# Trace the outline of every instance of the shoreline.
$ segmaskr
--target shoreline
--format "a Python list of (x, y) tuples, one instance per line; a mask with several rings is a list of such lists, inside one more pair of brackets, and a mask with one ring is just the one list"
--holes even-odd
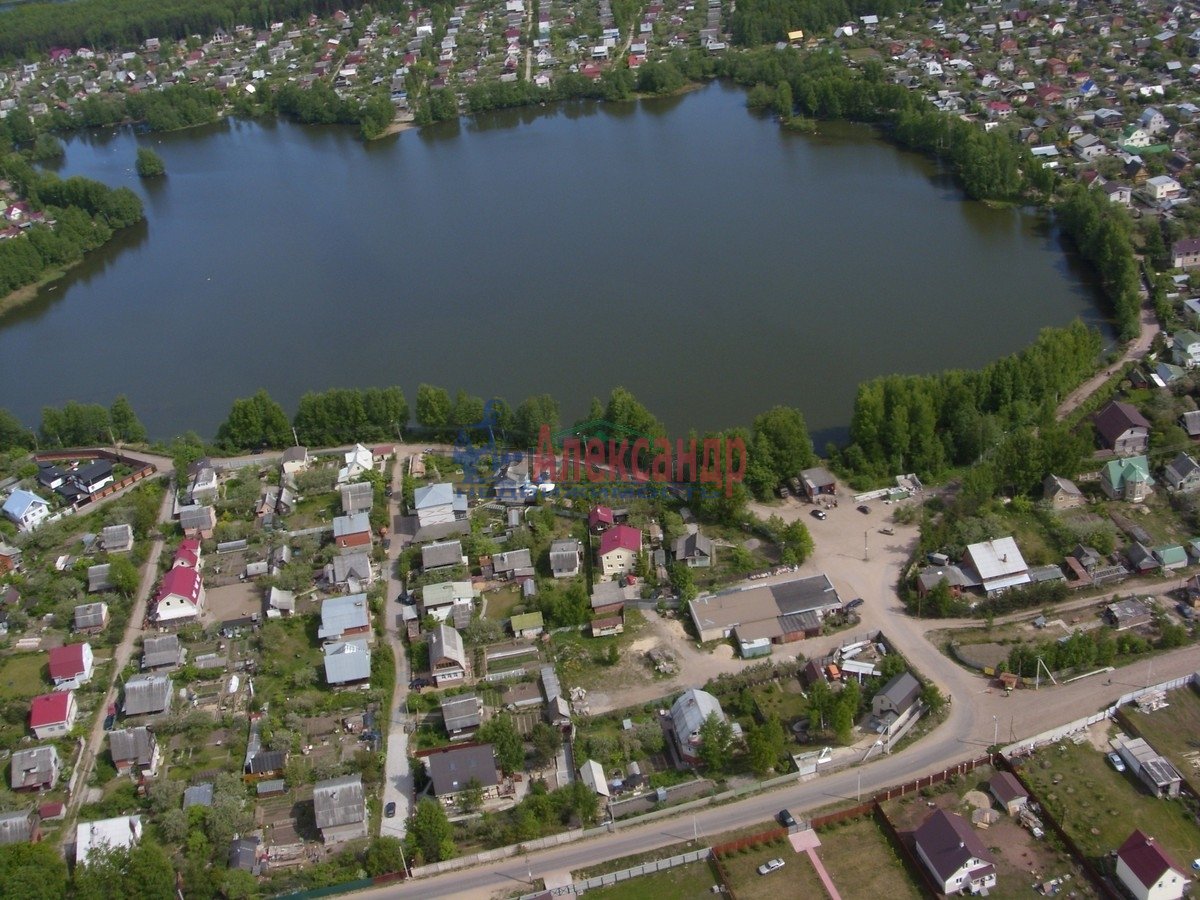
[(66, 266), (58, 266), (46, 272), (35, 281), (16, 289), (0, 299), (0, 328), (4, 324), (3, 320), (10, 314), (27, 305), (37, 298), (38, 294), (42, 288), (62, 278), (83, 261), (82, 258)]

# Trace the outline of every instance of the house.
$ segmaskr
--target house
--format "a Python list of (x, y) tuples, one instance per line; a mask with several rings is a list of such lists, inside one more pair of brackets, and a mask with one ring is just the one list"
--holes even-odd
[(140, 841), (143, 831), (142, 818), (138, 815), (129, 815), (91, 822), (81, 822), (76, 826), (75, 863), (76, 867), (86, 864), (93, 853), (105, 849), (130, 849)]
[(1168, 491), (1176, 493), (1190, 493), (1200, 489), (1200, 464), (1189, 454), (1181, 452), (1164, 468), (1163, 478)]
[(159, 623), (171, 623), (192, 620), (199, 616), (205, 602), (205, 590), (200, 570), (181, 565), (172, 568), (165, 574), (153, 599), (152, 610), (152, 618)]
[(1168, 126), (1168, 120), (1163, 116), (1161, 112), (1154, 107), (1147, 107), (1142, 113), (1138, 120), (1139, 124), (1151, 134), (1156, 134), (1165, 130)]
[(285, 476), (293, 476), (307, 468), (311, 461), (306, 447), (295, 446), (286, 449), (281, 456), (280, 465), (282, 472)]
[(360, 774), (354, 774), (317, 782), (313, 790), (313, 800), (316, 824), (321, 833), (324, 844), (330, 845), (367, 837), (367, 824), (365, 798)]
[(434, 681), (439, 686), (460, 681), (467, 677), (469, 669), (468, 659), (465, 653), (461, 637), (455, 628), (440, 623), (429, 634), (429, 666)]
[(1145, 185), (1147, 197), (1156, 202), (1178, 199), (1184, 192), (1181, 184), (1172, 177), (1164, 175), (1147, 178)]
[(131, 677), (124, 683), (124, 696), (123, 711), (126, 717), (164, 713), (170, 709), (174, 695), (172, 679), (163, 674), (139, 674)]
[(372, 509), (374, 497), (374, 486), (369, 482), (356, 482), (341, 487), (340, 492), (342, 510), (345, 515), (350, 516), (359, 513), (368, 512)]
[(610, 507), (604, 506), (595, 506), (589, 511), (588, 520), (588, 526), (590, 531), (596, 535), (612, 527), (614, 523), (614, 512)]
[(345, 484), (361, 476), (366, 472), (374, 470), (374, 457), (372, 451), (360, 444), (356, 444), (354, 448), (344, 454), (345, 465), (339, 471), (337, 484)]
[(592, 759), (587, 759), (579, 767), (579, 780), (594, 793), (601, 796), (609, 798), (610, 794), (603, 767), (596, 761)]
[(49, 739), (67, 734), (73, 726), (78, 710), (74, 692), (69, 691), (37, 696), (32, 699), (29, 723), (37, 739)]
[(37, 842), (41, 839), (40, 823), (41, 819), (37, 811), (32, 808), (28, 810), (8, 812), (0, 814), (0, 846)]
[(74, 627), (77, 632), (93, 634), (103, 631), (107, 624), (109, 616), (108, 606), (105, 602), (78, 605), (74, 609)]
[(568, 578), (577, 576), (580, 572), (581, 567), (582, 545), (577, 539), (560, 539), (552, 542), (549, 551), (549, 555), (552, 574), (554, 578)]
[(425, 586), (422, 590), (421, 604), (424, 615), (430, 615), (443, 622), (453, 613), (456, 607), (464, 607), (468, 612), (472, 610), (476, 591), (470, 582), (453, 581)]
[(947, 582), (952, 596), (957, 597), (961, 596), (963, 588), (973, 585), (973, 580), (964, 574), (959, 566), (947, 564), (940, 566), (930, 566), (919, 569), (917, 576), (917, 588), (919, 597), (925, 597), (941, 583)]
[(193, 538), (187, 538), (181, 541), (175, 552), (172, 562), (172, 567), (183, 567), (191, 569), (200, 569), (202, 565), (202, 554), (200, 540)]
[(267, 618), (289, 617), (295, 613), (296, 602), (294, 593), (272, 586), (269, 590), (267, 600)]
[(436, 483), (417, 488), (414, 492), (414, 510), (421, 528), (436, 525), (448, 524), (465, 517), (468, 509), (468, 498), (464, 495), (455, 492), (451, 483)]
[(970, 825), (959, 815), (939, 809), (930, 815), (913, 834), (914, 846), (918, 857), (928, 870), (939, 889), (946, 894), (969, 892), (973, 894), (996, 886), (996, 868), (994, 859)]
[(295, 502), (295, 496), (290, 488), (285, 485), (278, 486), (270, 485), (264, 488), (256, 508), (256, 517), (265, 520), (269, 517), (290, 515), (294, 510)]
[(1110, 181), (1105, 183), (1101, 188), (1102, 192), (1107, 196), (1110, 201), (1127, 207), (1131, 205), (1132, 201), (1132, 189), (1127, 185), (1114, 181)]
[(1089, 162), (1107, 153), (1107, 148), (1096, 134), (1085, 134), (1072, 142), (1072, 150), (1081, 161)]
[(1027, 793), (1015, 776), (1008, 772), (1000, 772), (989, 780), (987, 789), (1008, 815), (1015, 816), (1027, 805), (1029, 797)]
[(493, 745), (489, 744), (459, 747), (427, 755), (424, 760), (432, 785), (433, 794), (444, 803), (452, 803), (456, 795), (475, 782), (482, 790), (485, 798), (498, 796), (500, 782)]
[(133, 549), (134, 539), (131, 524), (119, 524), (103, 528), (101, 535), (101, 544), (106, 553), (119, 553), (128, 552)]
[(836, 494), (837, 488), (837, 482), (833, 475), (821, 466), (803, 470), (800, 474), (800, 480), (806, 496), (810, 502), (815, 502), (819, 496), (831, 496)]
[(60, 646), (49, 651), (49, 674), (55, 685), (55, 690), (68, 690), (77, 688), (92, 679), (94, 660), (91, 645), (87, 642)]
[(1185, 876), (1185, 870), (1175, 863), (1154, 839), (1136, 828), (1117, 851), (1116, 878), (1136, 900), (1178, 900), (1183, 897), (1190, 882)]
[(287, 761), (287, 750), (269, 751), (263, 749), (261, 733), (263, 713), (251, 713), (249, 719), (248, 741), (243, 764), (243, 780), (249, 781), (282, 775)]
[(231, 840), (227, 861), (227, 865), (230, 870), (237, 869), (245, 871), (255, 876), (261, 874), (264, 863), (260, 862), (260, 839), (254, 836), (237, 838)]
[(1192, 369), (1200, 366), (1200, 335), (1189, 329), (1182, 329), (1173, 334), (1171, 348), (1174, 361), (1178, 364), (1188, 369)]
[(1122, 734), (1113, 739), (1116, 751), (1128, 766), (1138, 777), (1153, 796), (1160, 798), (1176, 798), (1181, 794), (1182, 776), (1168, 760), (1156, 751), (1142, 738), (1130, 738)]
[(1200, 238), (1194, 238), (1179, 239), (1171, 244), (1171, 263), (1173, 268), (1188, 269), (1200, 266)]
[(1128, 502), (1137, 503), (1141, 502), (1152, 492), (1154, 480), (1149, 473), (1147, 457), (1143, 456), (1137, 456), (1108, 461), (1101, 471), (1101, 486), (1105, 494), (1111, 499), (1122, 499)]
[(544, 630), (544, 620), (542, 611), (528, 613), (512, 616), (510, 620), (510, 626), (514, 636), (522, 638), (534, 638), (542, 634)]
[(22, 556), (21, 550), (0, 540), (0, 576), (8, 572), (18, 570), (21, 564)]
[(333, 533), (336, 546), (341, 549), (356, 547), (370, 547), (372, 543), (369, 515), (364, 511), (356, 514), (336, 517), (333, 522)]
[(1152, 613), (1150, 607), (1143, 601), (1131, 597), (1124, 600), (1117, 600), (1107, 605), (1103, 616), (1113, 628), (1119, 631), (1147, 625), (1152, 622)]
[(682, 536), (675, 541), (674, 548), (674, 555), (677, 562), (683, 563), (690, 568), (710, 568), (715, 558), (715, 549), (713, 543), (709, 538), (698, 531), (694, 531)]
[(699, 763), (700, 728), (710, 716), (715, 716), (723, 722), (726, 718), (718, 700), (712, 695), (702, 690), (693, 688), (686, 691), (673, 703), (669, 714), (673, 733), (677, 748), (683, 761), (693, 766)]
[(138, 727), (116, 730), (109, 733), (109, 744), (110, 756), (119, 775), (133, 775), (145, 778), (155, 776), (161, 759), (160, 749), (155, 734), (143, 725)]
[(1028, 567), (1013, 538), (1010, 536), (969, 545), (961, 562), (962, 571), (989, 596), (1016, 586), (1027, 584), (1031, 581)]
[(1186, 567), (1189, 563), (1187, 551), (1182, 545), (1170, 544), (1153, 548), (1152, 554), (1159, 567), (1163, 572), (1176, 570)]
[(1087, 499), (1073, 481), (1051, 474), (1043, 480), (1044, 498), (1051, 504), (1052, 508), (1058, 510), (1076, 508), (1085, 504)]
[(179, 521), (185, 537), (191, 538), (208, 539), (212, 538), (216, 523), (216, 514), (213, 507), (194, 504), (179, 508)]
[(451, 741), (459, 741), (469, 739), (482, 723), (483, 709), (482, 701), (475, 694), (466, 694), (442, 698), (440, 705), (445, 727)]
[(324, 667), (326, 683), (330, 685), (339, 685), (363, 682), (369, 679), (371, 674), (370, 649), (366, 639), (359, 638), (351, 640), (324, 645)]
[(626, 575), (632, 571), (642, 550), (642, 533), (637, 529), (624, 524), (611, 527), (604, 531), (600, 538), (598, 556), (603, 576)]
[(143, 654), (141, 664), (142, 670), (170, 670), (183, 665), (186, 655), (186, 650), (182, 645), (177, 635), (173, 634), (152, 636), (145, 638), (143, 642)]
[(689, 612), (701, 642), (736, 637), (741, 654), (746, 658), (770, 654), (772, 645), (788, 643), (819, 634), (823, 617), (842, 607), (842, 600), (826, 575), (817, 575), (768, 585), (737, 588), (689, 601)]
[(39, 791), (53, 789), (59, 781), (61, 766), (56, 746), (51, 745), (13, 751), (11, 762), (11, 786), (13, 791)]
[(1102, 446), (1120, 456), (1132, 456), (1145, 453), (1149, 445), (1149, 423), (1136, 407), (1122, 401), (1111, 401), (1093, 417), (1093, 422)]
[(888, 713), (893, 713), (898, 716), (903, 715), (917, 702), (921, 691), (921, 684), (910, 672), (906, 671), (895, 675), (872, 699), (872, 711), (875, 716), (880, 717)]
[(22, 489), (18, 489), (13, 491), (3, 504), (2, 511), (6, 518), (15, 523), (18, 531), (27, 533), (36, 529), (49, 515), (49, 504), (35, 493)]
[(369, 634), (370, 628), (370, 621), (367, 597), (366, 593), (357, 593), (323, 600), (320, 612), (321, 620), (318, 632), (318, 638), (323, 641), (340, 641), (352, 636)]
[(467, 565), (467, 557), (463, 554), (461, 541), (457, 540), (429, 543), (422, 547), (422, 571), (429, 572)]
[(56, 488), (56, 492), (70, 503), (77, 504), (89, 500), (93, 494), (105, 487), (113, 481), (113, 463), (107, 459), (97, 459), (66, 473), (66, 481)]
[(500, 553), (492, 555), (492, 567), (495, 577), (507, 580), (516, 580), (531, 577), (534, 573), (531, 554), (527, 548)]
[(333, 558), (332, 563), (326, 567), (327, 581), (334, 585), (357, 591), (374, 583), (376, 574), (368, 553), (364, 551), (341, 554)]
[(58, 464), (46, 461), (37, 462), (38, 471), (36, 478), (39, 485), (48, 490), (55, 490), (66, 482), (67, 474)]
[(87, 591), (90, 593), (102, 592), (111, 590), (113, 586), (110, 578), (111, 568), (111, 564), (107, 563), (89, 566), (86, 574), (87, 580)]
[(187, 492), (188, 503), (192, 505), (201, 505), (213, 502), (217, 498), (219, 491), (219, 482), (215, 467), (207, 460), (201, 460), (195, 466), (194, 471), (189, 467), (191, 477)]
[(493, 486), (497, 498), (506, 503), (523, 504), (536, 493), (537, 488), (531, 481), (529, 472), (530, 462), (529, 458), (525, 453), (517, 452), (510, 455), (500, 469)]

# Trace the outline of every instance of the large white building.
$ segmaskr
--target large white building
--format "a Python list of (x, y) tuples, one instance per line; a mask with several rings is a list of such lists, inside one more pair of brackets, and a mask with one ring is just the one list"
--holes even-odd
[(92, 853), (104, 847), (112, 849), (125, 848), (129, 850), (141, 840), (143, 829), (141, 817), (137, 815), (129, 815), (91, 822), (78, 823), (76, 831), (75, 862), (78, 865), (87, 863)]
[(964, 574), (978, 576), (977, 582), (988, 595), (1032, 582), (1029, 569), (1014, 539), (1010, 536), (969, 545), (963, 559)]

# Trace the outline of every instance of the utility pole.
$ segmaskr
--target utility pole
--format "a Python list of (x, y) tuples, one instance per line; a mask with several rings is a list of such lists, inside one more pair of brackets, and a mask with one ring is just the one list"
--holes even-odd
[(996, 746), (998, 743), (998, 715), (993, 715), (994, 733), (992, 747)]
[(297, 431), (294, 424), (291, 429), (293, 431), (294, 443), (295, 446), (300, 446), (299, 443)]
[(869, 560), (869, 529), (864, 531), (864, 559), (865, 561)]

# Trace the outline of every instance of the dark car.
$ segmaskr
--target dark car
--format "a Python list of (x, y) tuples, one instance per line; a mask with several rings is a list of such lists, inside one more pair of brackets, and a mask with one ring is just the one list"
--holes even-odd
[(411, 680), (410, 683), (410, 689), (415, 690), (432, 685), (432, 680), (424, 677), (418, 677)]
[(393, 818), (396, 813), (396, 803), (393, 801), (387, 803), (384, 810), (384, 814), (386, 818)]
[(848, 602), (844, 608), (848, 611), (853, 610), (863, 605), (865, 601), (861, 598), (855, 598)]
[(393, 487), (389, 486), (385, 488), (385, 496), (390, 499), (393, 495)]
[(814, 509), (811, 513), (812, 517), (822, 520), (827, 519), (827, 515), (825, 511), (821, 509)]
[(871, 508), (866, 504), (860, 504), (857, 508), (859, 512), (865, 514), (869, 514)]
[(781, 825), (786, 828), (792, 828), (796, 826), (796, 822), (789, 810), (785, 809), (777, 813), (777, 818)]

